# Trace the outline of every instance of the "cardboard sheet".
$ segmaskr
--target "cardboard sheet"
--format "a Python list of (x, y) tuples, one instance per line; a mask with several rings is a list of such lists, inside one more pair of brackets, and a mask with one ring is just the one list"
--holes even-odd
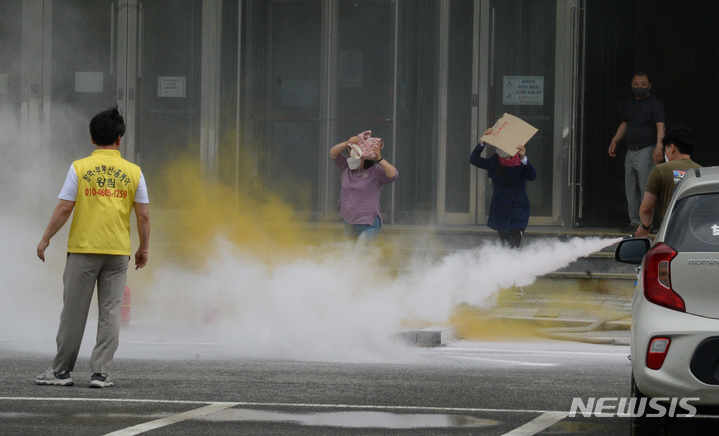
[(496, 124), (492, 127), (493, 131), (493, 135), (486, 135), (482, 136), (481, 141), (485, 142), (498, 148), (513, 156), (518, 152), (516, 147), (520, 145), (525, 145), (538, 130), (534, 127), (517, 117), (505, 113), (503, 117), (498, 120)]

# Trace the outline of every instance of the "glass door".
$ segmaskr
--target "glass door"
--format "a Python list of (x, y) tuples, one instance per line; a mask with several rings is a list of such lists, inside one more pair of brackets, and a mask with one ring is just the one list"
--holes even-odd
[[(51, 11), (52, 21), (52, 76), (51, 83), (52, 95), (51, 118), (54, 132), (64, 132), (66, 144), (74, 144), (86, 152), (89, 141), (85, 125), (93, 115), (116, 104), (125, 118), (126, 132), (121, 143), (121, 152), (126, 159), (136, 162), (136, 135), (137, 95), (138, 23), (141, 6), (136, 0), (72, 0), (71, 4), (56, 1)], [(68, 125), (78, 126), (77, 130), (68, 130)], [(81, 119), (74, 123), (75, 118)]]
[(0, 41), (4, 42), (0, 46), (0, 109), (7, 110), (16, 117), (20, 112), (21, 69), (22, 45), (22, 20), (17, 18), (22, 18), (22, 0), (10, 0), (3, 3), (3, 12), (0, 16)]
[[(251, 99), (259, 102), (254, 117), (261, 131), (258, 135), (267, 146), (258, 151), (258, 166), (268, 187), (281, 195), (306, 217), (333, 220), (339, 217), (337, 206), (340, 185), (337, 171), (329, 157), (329, 150), (334, 145), (366, 130), (371, 130), (373, 136), (383, 138), (391, 160), (395, 152), (394, 114), (396, 109), (395, 42), (396, 2), (389, 0), (365, 1), (333, 0), (275, 0), (257, 5), (256, 14), (266, 13), (267, 26), (263, 31), (266, 63), (258, 66), (265, 76), (265, 89), (250, 89)], [(382, 197), (383, 216), (388, 223), (392, 221), (394, 187), (388, 187)]]
[[(161, 176), (170, 161), (182, 157), (200, 160), (200, 149), (202, 72), (203, 0), (159, 0), (138, 2), (133, 10), (132, 0), (128, 0), (129, 5), (127, 18), (123, 18), (123, 10), (120, 10), (119, 26), (128, 23), (126, 56), (122, 54), (122, 41), (125, 37), (118, 30), (120, 51), (119, 62), (126, 58), (126, 104), (128, 117), (134, 121), (134, 153), (148, 180), (157, 180), (147, 186), (159, 186)], [(118, 83), (118, 101), (124, 92)], [(131, 35), (136, 33), (136, 41)], [(128, 139), (128, 152), (131, 145)]]
[[(329, 140), (325, 145), (326, 151), (333, 145), (367, 130), (372, 130), (372, 136), (382, 138), (385, 145), (382, 155), (394, 164), (398, 146), (395, 129), (396, 97), (396, 46), (396, 2), (388, 0), (365, 1), (339, 0), (337, 4), (337, 17), (335, 21), (337, 27), (336, 54), (331, 61), (332, 69), (336, 71), (336, 77), (330, 78), (334, 92), (330, 93), (328, 126), (335, 135), (329, 135)], [(382, 189), (381, 206), (385, 223), (392, 223), (394, 219), (394, 183)], [(330, 161), (331, 180), (338, 180), (338, 173)], [(332, 196), (330, 209), (335, 211), (338, 197)], [(340, 183), (332, 182), (332, 186), (338, 188)], [(333, 193), (338, 196), (339, 190), (335, 189)]]
[[(141, 165), (149, 179), (159, 178), (164, 164), (179, 155), (199, 156), (202, 17), (202, 0), (162, 0), (142, 3), (135, 0), (72, 0), (72, 7), (58, 3), (52, 11), (52, 130), (68, 136), (65, 141), (84, 151), (88, 142), (86, 122), (98, 112), (117, 103), (125, 119), (126, 129), (121, 148), (124, 157)], [(67, 131), (69, 115), (83, 119), (71, 125), (83, 126), (75, 131)], [(159, 26), (146, 23), (164, 23)]]
[[(487, 69), (487, 96), (483, 119), (487, 126), (492, 126), (505, 112), (520, 118), (538, 129), (537, 134), (526, 144), (527, 156), (537, 172), (537, 180), (526, 183), (531, 205), (530, 225), (560, 225), (561, 185), (562, 170), (557, 171), (557, 163), (562, 162), (561, 139), (556, 132), (565, 108), (555, 106), (556, 97), (565, 91), (556, 87), (558, 80), (555, 73), (557, 62), (562, 59), (563, 53), (557, 51), (558, 31), (557, 19), (559, 7), (563, 10), (563, 0), (552, 0), (491, 0), (484, 2), (482, 25), (488, 27), (488, 32), (483, 33), (485, 51), (481, 56)], [(486, 222), (493, 187), (486, 177), (486, 173), (480, 172), (478, 177), (484, 179), (486, 188), (484, 194), (476, 196), (484, 203), (478, 205), (478, 222)]]
[(440, 146), (438, 209), (438, 222), (445, 224), (470, 224), (475, 221), (476, 199), (476, 171), (469, 163), (469, 156), (477, 141), (479, 92), (478, 87), (478, 55), (480, 0), (451, 0), (443, 2), (441, 9), (441, 20), (440, 43), (443, 48), (440, 52), (440, 95), (446, 95), (446, 99), (440, 99), (439, 122), (440, 129), (439, 148)]
[[(320, 155), (325, 151), (320, 138), (320, 122), (322, 61), (323, 5), (321, 1), (278, 1), (269, 2), (267, 13), (269, 40), (265, 53), (268, 64), (266, 68), (266, 98), (260, 99), (265, 105), (265, 115), (260, 119), (268, 139), (266, 148), (260, 150), (260, 163), (267, 186), (274, 192), (279, 193), (298, 210), (311, 215), (318, 210), (318, 197), (320, 190)], [(252, 90), (260, 97), (264, 93), (260, 90)]]
[[(57, 1), (53, 3), (53, 9), (44, 12), (51, 16), (52, 62), (50, 86), (51, 98), (51, 131), (61, 136), (59, 143), (65, 144), (76, 158), (87, 154), (92, 148), (87, 128), (90, 118), (97, 113), (115, 104), (115, 90), (117, 82), (117, 59), (113, 58), (116, 53), (116, 28), (112, 23), (116, 15), (117, 3), (109, 0), (74, 0), (70, 3)], [(130, 161), (135, 156), (129, 156)]]

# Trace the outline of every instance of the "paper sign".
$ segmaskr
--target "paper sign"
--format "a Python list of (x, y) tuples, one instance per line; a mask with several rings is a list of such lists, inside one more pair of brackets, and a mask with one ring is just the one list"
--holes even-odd
[(503, 91), (503, 105), (543, 105), (544, 102), (543, 97), (544, 93), (543, 76), (504, 76)]
[(529, 140), (538, 130), (521, 119), (509, 114), (505, 113), (492, 128), (493, 132), (491, 135), (484, 135), (480, 140), (501, 149), (513, 157), (518, 151), (516, 147), (520, 145), (524, 146)]
[(186, 97), (186, 77), (176, 76), (158, 76), (158, 97), (175, 97), (182, 98)]

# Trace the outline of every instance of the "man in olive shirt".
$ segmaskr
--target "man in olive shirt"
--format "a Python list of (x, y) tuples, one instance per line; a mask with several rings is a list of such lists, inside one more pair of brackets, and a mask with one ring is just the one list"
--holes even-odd
[(640, 237), (650, 234), (653, 213), (658, 199), (660, 203), (660, 220), (663, 220), (676, 186), (684, 177), (687, 170), (702, 167), (690, 159), (696, 141), (689, 129), (683, 126), (678, 126), (669, 131), (662, 140), (664, 155), (666, 162), (655, 166), (648, 177), (644, 195), (640, 208), (640, 223), (634, 235)]

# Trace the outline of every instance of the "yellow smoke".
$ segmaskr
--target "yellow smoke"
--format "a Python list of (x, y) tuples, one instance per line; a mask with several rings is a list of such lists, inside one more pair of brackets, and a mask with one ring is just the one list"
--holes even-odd
[(238, 189), (225, 183), (208, 181), (201, 176), (199, 160), (182, 158), (165, 166), (164, 173), (151, 184), (152, 245), (159, 248), (165, 258), (189, 267), (200, 267), (216, 252), (215, 241), (220, 237), (258, 259), (268, 262), (294, 254), (311, 242), (293, 208), (278, 195), (269, 192), (258, 183)]

